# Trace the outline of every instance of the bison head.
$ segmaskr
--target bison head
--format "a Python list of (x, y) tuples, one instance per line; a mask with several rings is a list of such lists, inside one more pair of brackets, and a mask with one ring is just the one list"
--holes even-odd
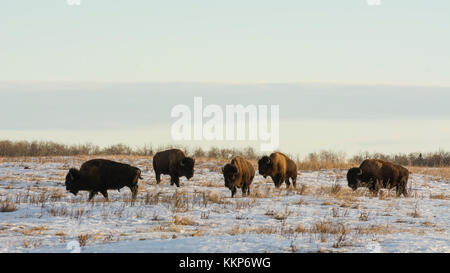
[(189, 157), (185, 157), (179, 162), (178, 171), (181, 176), (185, 176), (188, 180), (193, 177), (194, 171), (194, 167), (195, 161), (193, 158)]
[(76, 168), (71, 168), (66, 176), (65, 182), (66, 190), (67, 190), (76, 196), (79, 190), (77, 186), (78, 183), (77, 182), (80, 178), (80, 174), (79, 170), (75, 169)]
[(266, 156), (263, 156), (258, 162), (258, 170), (261, 175), (265, 178), (271, 173), (273, 165), (273, 163), (270, 157)]
[(231, 189), (233, 186), (236, 179), (239, 174), (239, 172), (237, 168), (234, 165), (230, 164), (226, 164), (222, 169), (223, 177), (224, 175), (225, 185), (226, 187)]
[(354, 190), (356, 190), (361, 184), (361, 176), (363, 172), (361, 168), (352, 168), (348, 171), (347, 176), (348, 186)]

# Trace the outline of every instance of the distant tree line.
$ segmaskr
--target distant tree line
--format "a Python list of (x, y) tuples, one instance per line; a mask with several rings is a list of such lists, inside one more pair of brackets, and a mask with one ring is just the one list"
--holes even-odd
[(450, 153), (442, 150), (436, 152), (432, 152), (422, 153), (418, 152), (405, 154), (400, 153), (396, 154), (370, 153), (366, 152), (355, 155), (352, 159), (352, 161), (357, 162), (361, 162), (365, 159), (370, 158), (377, 158), (393, 162), (402, 165), (416, 166), (433, 167), (439, 167), (450, 166)]
[(199, 147), (194, 149), (177, 145), (170, 145), (154, 147), (150, 145), (146, 145), (134, 148), (124, 144), (117, 144), (101, 148), (102, 147), (88, 143), (86, 144), (68, 145), (50, 141), (14, 141), (4, 140), (0, 142), (0, 157), (23, 157), (46, 156), (66, 156), (89, 155), (126, 155), (153, 156), (156, 152), (172, 148), (179, 148), (196, 157), (221, 158), (231, 158), (238, 155), (244, 156), (250, 159), (257, 159), (259, 155), (250, 147), (242, 149), (223, 149), (215, 147), (205, 150)]
[[(257, 152), (251, 147), (240, 149), (221, 148), (213, 147), (207, 150), (200, 147), (194, 148), (190, 148), (177, 145), (171, 145), (154, 147), (150, 145), (146, 145), (134, 148), (124, 144), (117, 144), (105, 147), (102, 147), (88, 143), (84, 144), (70, 145), (58, 143), (50, 141), (14, 141), (4, 140), (0, 142), (0, 157), (23, 157), (46, 156), (65, 156), (88, 155), (126, 155), (151, 156), (159, 151), (172, 148), (180, 148), (195, 157), (229, 159), (238, 155), (255, 160), (259, 158), (262, 154)], [(370, 158), (377, 158), (390, 161), (398, 164), (410, 166), (439, 167), (450, 166), (450, 153), (442, 150), (435, 152), (420, 153), (420, 152), (405, 154), (392, 154), (374, 153), (362, 152), (348, 159), (345, 153), (330, 151), (323, 151), (316, 153), (311, 153), (302, 159), (298, 156), (287, 154), (298, 161), (296, 162), (305, 169), (336, 168), (342, 168), (347, 166), (360, 164), (363, 160)]]

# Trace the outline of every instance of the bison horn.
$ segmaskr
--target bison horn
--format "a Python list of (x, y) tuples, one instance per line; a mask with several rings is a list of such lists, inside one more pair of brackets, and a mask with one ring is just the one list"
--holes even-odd
[(357, 174), (358, 176), (362, 175), (363, 172), (362, 169), (359, 169), (359, 172)]

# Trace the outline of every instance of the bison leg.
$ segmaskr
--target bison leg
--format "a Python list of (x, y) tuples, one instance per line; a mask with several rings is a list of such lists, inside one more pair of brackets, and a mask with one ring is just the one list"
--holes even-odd
[(234, 186), (231, 190), (232, 195), (230, 196), (233, 198), (236, 192), (236, 188)]
[(290, 186), (290, 182), (289, 177), (286, 177), (284, 181), (285, 181), (286, 184), (286, 188), (289, 188)]
[(399, 197), (400, 197), (400, 196), (402, 192), (401, 193), (399, 185), (396, 185), (396, 196)]
[(296, 177), (292, 177), (292, 179), (293, 187), (296, 188)]
[(180, 187), (179, 182), (179, 177), (177, 176), (171, 176), (171, 185), (173, 185), (175, 183), (176, 186), (179, 187)]
[(243, 197), (249, 194), (249, 187), (243, 186), (242, 189), (242, 195)]
[(373, 180), (375, 181), (371, 181), (369, 188), (370, 192), (374, 195), (377, 195), (379, 191), (380, 188), (379, 184), (380, 186), (380, 181), (377, 179)]
[(89, 191), (89, 194), (88, 201), (91, 201), (96, 194), (98, 192), (93, 191)]
[(276, 176), (272, 178), (274, 182), (276, 188), (279, 188), (281, 184), (281, 183), (283, 180), (282, 181), (282, 176), (280, 175), (274, 175)]
[(402, 192), (405, 198), (408, 197), (408, 193), (406, 185), (405, 184), (402, 188)]
[(109, 201), (108, 196), (107, 190), (103, 190), (102, 192), (101, 190), (101, 193), (107, 201)]
[(132, 199), (135, 200), (138, 192), (138, 185), (133, 185), (135, 186), (131, 186), (130, 189), (132, 193)]
[(155, 172), (157, 184), (160, 184), (160, 179), (161, 181), (160, 177), (161, 173), (156, 172), (156, 174)]
[(408, 195), (407, 189), (406, 185), (397, 185), (396, 188), (396, 193), (397, 197), (399, 197), (403, 194), (406, 198)]

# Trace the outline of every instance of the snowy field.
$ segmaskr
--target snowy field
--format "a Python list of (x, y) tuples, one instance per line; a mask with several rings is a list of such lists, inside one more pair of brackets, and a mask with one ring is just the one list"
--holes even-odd
[(70, 167), (79, 167), (89, 157), (0, 158), (0, 252), (68, 252), (72, 250), (86, 252), (357, 252), (450, 252), (450, 177), (437, 175), (431, 169), (415, 169), (408, 186), (410, 198), (397, 198), (394, 191), (389, 192), (384, 190), (377, 196), (373, 196), (364, 188), (354, 192), (348, 188), (345, 176), (346, 170), (303, 171), (299, 175), (296, 189), (275, 189), (271, 179), (256, 175), (251, 187), (251, 196), (242, 199), (240, 190), (232, 200), (230, 191), (224, 187), (223, 178), (219, 172), (225, 161), (197, 159), (194, 177), (188, 182), (183, 176), (180, 189), (170, 185), (169, 176), (164, 176), (160, 185), (156, 185), (151, 158), (118, 156), (108, 158), (138, 166), (143, 172), (137, 200), (133, 203), (129, 189), (124, 187), (120, 192), (109, 190), (110, 202), (105, 201), (101, 195), (97, 195), (93, 202), (87, 202), (88, 192), (80, 192), (77, 197), (65, 191), (64, 183), (65, 175)]

